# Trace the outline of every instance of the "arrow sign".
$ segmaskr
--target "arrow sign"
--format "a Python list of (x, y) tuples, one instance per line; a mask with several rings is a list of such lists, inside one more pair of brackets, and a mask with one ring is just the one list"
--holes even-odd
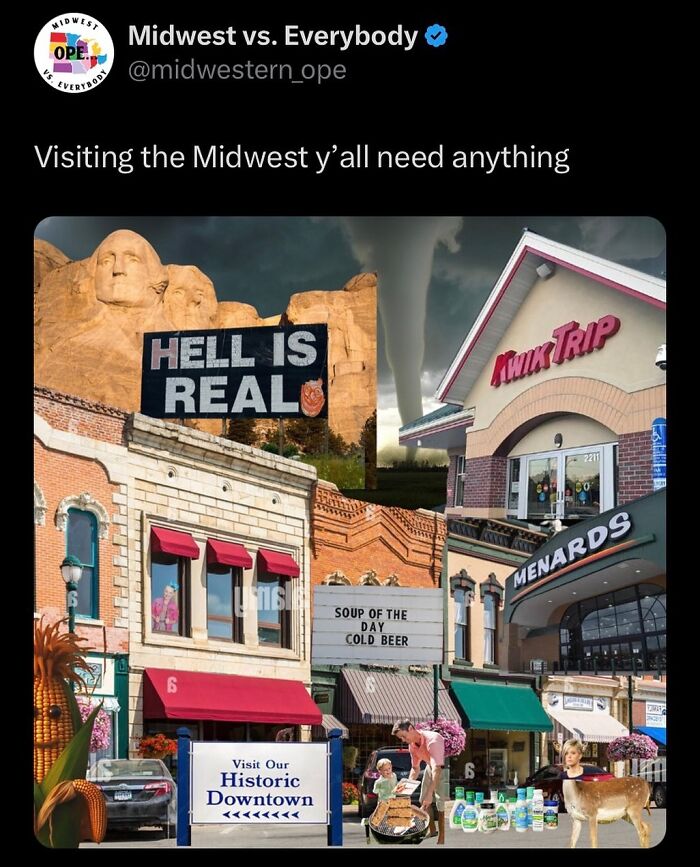
[(291, 814), (295, 818), (299, 818), (299, 811), (297, 811)]

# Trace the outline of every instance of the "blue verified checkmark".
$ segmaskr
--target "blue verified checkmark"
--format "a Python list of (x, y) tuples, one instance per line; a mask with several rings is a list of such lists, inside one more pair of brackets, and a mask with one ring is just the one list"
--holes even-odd
[(428, 27), (424, 35), (427, 43), (433, 47), (439, 47), (445, 44), (449, 35), (443, 26), (436, 23)]

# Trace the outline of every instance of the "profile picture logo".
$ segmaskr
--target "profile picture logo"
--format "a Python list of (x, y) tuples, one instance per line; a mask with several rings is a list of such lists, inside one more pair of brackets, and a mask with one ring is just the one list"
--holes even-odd
[(80, 13), (65, 13), (49, 20), (36, 37), (34, 56), (37, 69), (44, 81), (57, 90), (67, 93), (82, 93), (90, 91), (103, 82), (112, 68), (114, 57), (114, 47), (112, 39), (106, 28), (94, 17)]

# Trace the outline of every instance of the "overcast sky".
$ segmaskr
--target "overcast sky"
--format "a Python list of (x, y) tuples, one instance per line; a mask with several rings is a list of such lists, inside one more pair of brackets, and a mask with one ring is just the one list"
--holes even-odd
[[(121, 228), (138, 232), (151, 242), (164, 264), (196, 265), (213, 281), (219, 300), (236, 300), (254, 305), (262, 317), (283, 312), (292, 293), (317, 289), (336, 289), (361, 270), (377, 270), (379, 277), (380, 309), (379, 346), (379, 446), (386, 459), (396, 442), (401, 408), (406, 422), (437, 407), (433, 393), (517, 243), (524, 227), (547, 237), (660, 277), (665, 270), (666, 239), (663, 227), (654, 219), (641, 217), (349, 217), (209, 217), (53, 217), (40, 222), (35, 235), (53, 244), (73, 260), (88, 257), (108, 233)], [(388, 346), (393, 361), (386, 359)]]

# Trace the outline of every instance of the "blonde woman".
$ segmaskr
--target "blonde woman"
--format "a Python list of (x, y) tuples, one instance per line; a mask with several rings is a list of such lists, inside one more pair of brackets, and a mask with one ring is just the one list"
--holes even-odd
[(561, 756), (564, 769), (561, 774), (561, 779), (580, 779), (586, 774), (591, 772), (586, 767), (581, 764), (581, 759), (585, 750), (584, 745), (579, 739), (569, 739), (564, 744), (561, 751)]

